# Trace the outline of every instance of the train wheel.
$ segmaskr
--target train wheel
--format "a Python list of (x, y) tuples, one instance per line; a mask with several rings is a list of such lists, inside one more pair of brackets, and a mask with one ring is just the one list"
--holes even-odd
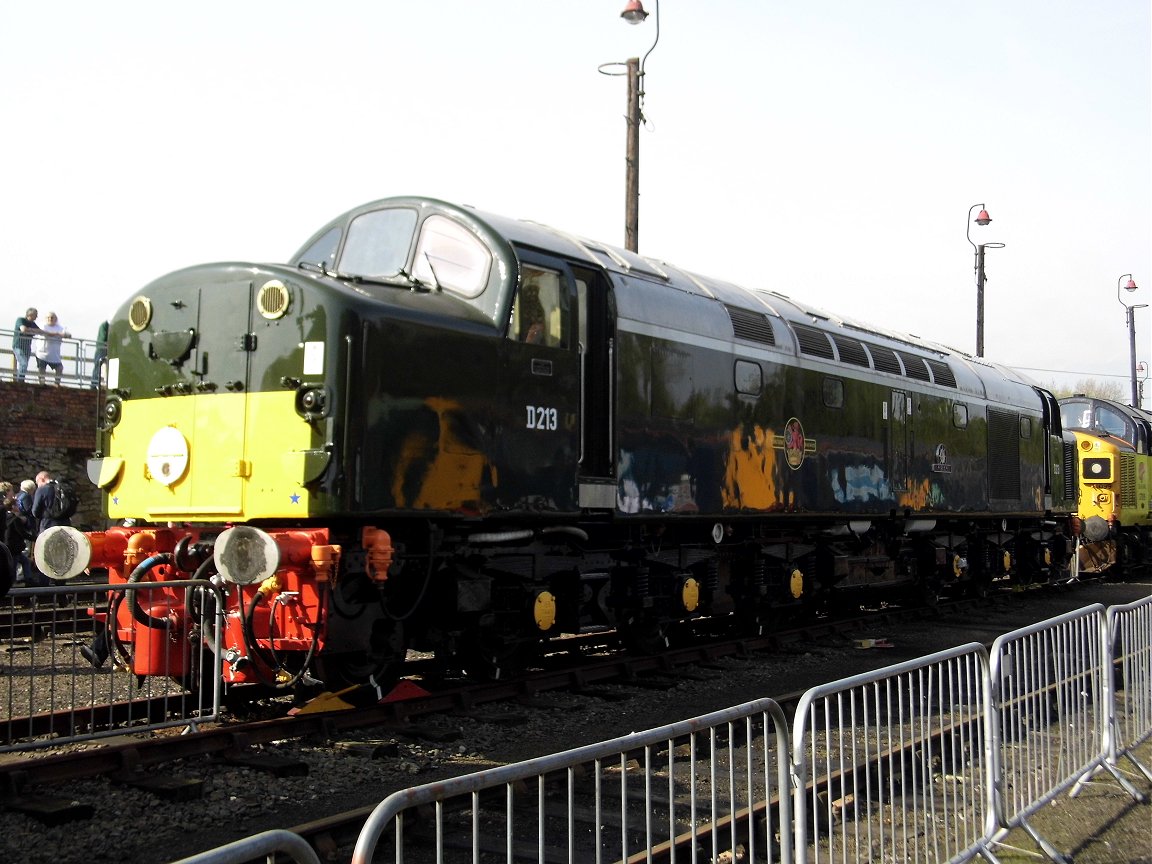
[(524, 671), (537, 656), (538, 642), (505, 638), (500, 633), (490, 632), (480, 632), (469, 636), (461, 653), (462, 666), (467, 674), (486, 680), (500, 680), (512, 677)]
[(918, 598), (921, 604), (930, 608), (934, 608), (938, 606), (941, 598), (942, 587), (939, 579), (934, 577), (922, 579), (917, 587)]
[(339, 689), (352, 685), (371, 684), (388, 692), (400, 677), (402, 665), (407, 657), (402, 624), (380, 617), (372, 623), (372, 636), (368, 650), (338, 651), (322, 653), (313, 660), (312, 670), (328, 689)]
[(647, 616), (637, 616), (628, 620), (621, 629), (622, 641), (628, 651), (644, 655), (654, 655), (662, 652), (669, 647), (668, 629), (667, 624)]
[(967, 589), (970, 596), (974, 598), (981, 599), (988, 597), (990, 590), (990, 581), (984, 576), (980, 574), (975, 574), (967, 581)]
[(736, 616), (737, 624), (740, 633), (757, 636), (770, 636), (783, 625), (784, 617), (782, 610), (770, 605), (760, 605), (745, 609), (738, 609)]

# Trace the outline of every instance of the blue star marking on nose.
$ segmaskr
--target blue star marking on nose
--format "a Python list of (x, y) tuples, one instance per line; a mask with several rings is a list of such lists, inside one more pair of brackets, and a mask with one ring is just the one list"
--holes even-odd
[(300, 500), (300, 494), (292, 494), (290, 497), (292, 504), (298, 504)]

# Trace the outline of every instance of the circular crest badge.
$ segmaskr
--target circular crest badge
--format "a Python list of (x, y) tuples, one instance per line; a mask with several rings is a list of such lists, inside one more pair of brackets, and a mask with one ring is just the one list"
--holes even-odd
[(803, 426), (797, 418), (793, 417), (787, 423), (784, 429), (784, 447), (786, 460), (790, 468), (796, 469), (801, 466), (805, 458), (805, 438)]

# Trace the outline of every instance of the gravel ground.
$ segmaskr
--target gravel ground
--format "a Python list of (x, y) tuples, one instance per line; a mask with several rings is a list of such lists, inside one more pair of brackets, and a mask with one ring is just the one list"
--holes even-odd
[[(670, 691), (628, 690), (632, 696), (623, 702), (593, 699), (564, 692), (544, 696), (553, 707), (524, 710), (525, 723), (512, 726), (444, 715), (420, 724), (460, 735), (448, 744), (396, 735), (396, 730), (367, 729), (347, 740), (384, 747), (333, 747), (334, 742), (288, 742), (264, 748), (264, 752), (301, 760), (308, 765), (308, 775), (277, 777), (245, 767), (225, 767), (205, 761), (175, 763), (165, 772), (170, 776), (203, 780), (203, 794), (193, 801), (173, 801), (102, 778), (73, 784), (67, 788), (30, 788), (24, 797), (62, 796), (91, 805), (93, 817), (53, 827), (13, 809), (22, 802), (9, 799), (0, 815), (0, 860), (36, 864), (71, 864), (133, 861), (142, 864), (162, 864), (266, 829), (291, 827), (348, 808), (373, 805), (395, 790), (657, 726), (764, 696), (778, 696), (971, 641), (990, 641), (1002, 633), (1097, 601), (1109, 606), (1152, 594), (1152, 585), (1126, 583), (1029, 592), (1027, 602), (998, 604), (961, 618), (904, 625), (897, 631), (865, 632), (818, 644), (793, 646), (773, 654), (712, 664), (698, 676), (683, 676)], [(1074, 852), (1078, 864), (1101, 862), (1152, 864), (1152, 807), (1132, 804), (1113, 782), (1094, 782), (1078, 799), (1062, 799), (1035, 816), (1034, 824), (1057, 848)], [(892, 648), (859, 650), (854, 639), (867, 637), (891, 641)], [(1141, 749), (1143, 764), (1152, 766), (1152, 744)], [(1013, 845), (1035, 849), (1028, 838), (1012, 836)], [(1024, 860), (1003, 849), (996, 854), (1003, 861)], [(1133, 782), (1152, 796), (1152, 787), (1138, 775)], [(364, 755), (375, 748), (379, 759)]]

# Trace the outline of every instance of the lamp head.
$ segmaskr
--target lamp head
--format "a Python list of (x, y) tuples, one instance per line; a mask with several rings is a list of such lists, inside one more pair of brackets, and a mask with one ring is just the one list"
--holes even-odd
[(986, 209), (981, 209), (975, 220), (976, 224), (983, 226), (988, 225), (992, 220)]
[(624, 20), (631, 24), (640, 24), (647, 18), (649, 13), (645, 11), (641, 0), (629, 0), (621, 15)]
[(1139, 288), (1132, 278), (1129, 278), (1127, 282), (1124, 286), (1125, 290), (1132, 292), (1136, 291)]

